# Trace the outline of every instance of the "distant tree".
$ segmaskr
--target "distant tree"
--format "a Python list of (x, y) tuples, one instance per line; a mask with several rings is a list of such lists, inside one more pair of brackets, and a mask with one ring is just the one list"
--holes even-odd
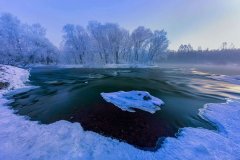
[(232, 42), (229, 47), (229, 49), (233, 50), (236, 49), (234, 44)]
[(169, 42), (167, 38), (167, 32), (163, 31), (165, 30), (157, 31), (159, 30), (155, 31), (154, 32), (154, 33), (150, 41), (150, 45), (149, 52), (150, 61), (153, 61), (156, 56), (159, 55), (163, 54), (166, 50), (168, 48)]
[(87, 59), (83, 57), (86, 55), (92, 55), (94, 58), (94, 63), (101, 63), (106, 64), (113, 63), (117, 64), (122, 63), (128, 63), (132, 62), (141, 63), (146, 63), (153, 60), (158, 56), (159, 56), (166, 51), (168, 47), (168, 43), (167, 34), (164, 30), (156, 31), (152, 32), (151, 30), (144, 27), (139, 27), (134, 30), (130, 35), (126, 29), (122, 28), (117, 24), (111, 23), (102, 24), (96, 21), (90, 21), (86, 29), (82, 27), (73, 25), (65, 25), (63, 29), (64, 33), (62, 47), (64, 53), (64, 57), (68, 57), (69, 63), (74, 63), (79, 64), (86, 63)]
[(226, 42), (222, 44), (220, 49), (216, 50), (211, 50), (207, 48), (208, 49), (203, 50), (199, 49), (198, 50), (194, 50), (190, 49), (193, 47), (188, 47), (188, 45), (182, 45), (180, 46), (178, 51), (176, 52), (168, 52), (167, 62), (170, 63), (170, 62), (179, 63), (184, 63), (205, 64), (203, 63), (210, 64), (227, 64), (225, 63), (234, 64), (240, 64), (240, 49), (237, 49), (233, 46), (235, 45), (230, 45), (229, 48)]
[(141, 26), (137, 28), (132, 32), (131, 37), (132, 45), (133, 45), (132, 47), (134, 56), (134, 60), (138, 62), (139, 60), (140, 53), (142, 55), (144, 55), (142, 54), (146, 52), (146, 50), (148, 50), (150, 46), (150, 42), (153, 35), (152, 31), (149, 29), (142, 26)]
[(0, 18), (0, 37), (1, 51), (2, 59), (1, 57), (2, 63), (11, 64), (15, 63), (15, 61), (20, 61), (22, 55), (21, 54), (22, 49), (21, 45), (23, 37), (23, 31), (21, 27), (20, 21), (15, 17), (10, 14), (6, 13), (7, 14), (2, 14)]
[(112, 23), (102, 24), (98, 22), (90, 22), (88, 25), (88, 30), (93, 38), (95, 42), (97, 51), (98, 52), (100, 57), (106, 64), (111, 63), (119, 63), (120, 55), (124, 53), (122, 52), (127, 49), (126, 42), (127, 42), (129, 38), (129, 34), (127, 30), (121, 28), (116, 24)]
[(63, 52), (67, 53), (65, 54), (70, 54), (70, 56), (67, 56), (69, 60), (69, 58), (76, 64), (81, 64), (85, 63), (86, 57), (90, 52), (90, 38), (86, 30), (82, 27), (77, 25), (78, 26), (75, 26), (71, 24), (68, 24), (63, 27), (64, 36), (63, 34)]
[(56, 63), (59, 55), (58, 54), (58, 49), (45, 37), (46, 35), (46, 29), (44, 28), (39, 24), (35, 24), (31, 25), (26, 25), (24, 26), (25, 34), (25, 41), (24, 39), (25, 47), (25, 53), (28, 54), (23, 57), (26, 57), (25, 63), (27, 64), (30, 63), (34, 64), (36, 63), (43, 64), (47, 64)]
[(193, 51), (193, 47), (189, 44), (185, 45), (187, 44), (182, 45), (184, 44), (180, 45), (179, 50), (178, 48), (178, 52), (186, 52), (184, 53), (188, 52), (192, 52)]
[(135, 29), (131, 34), (125, 29), (114, 23), (110, 23), (102, 24), (95, 21), (89, 23), (86, 29), (78, 25), (68, 24), (63, 27), (63, 40), (60, 47), (61, 49), (61, 57), (59, 51), (46, 37), (46, 29), (39, 24), (27, 25), (29, 24), (23, 24), (15, 17), (10, 14), (2, 14), (0, 17), (0, 63), (16, 65), (41, 64), (48, 64), (57, 63), (61, 58), (61, 62), (76, 64), (83, 64), (102, 63), (106, 64), (113, 63), (117, 64), (120, 63), (128, 63), (132, 62), (141, 63), (145, 63), (156, 60), (156, 58), (164, 53), (168, 47), (167, 33), (163, 30), (158, 30), (153, 32), (149, 29), (142, 26)]
[(226, 50), (227, 48), (227, 44), (228, 46), (227, 42), (223, 42), (220, 49), (222, 50)]
[(6, 64), (17, 65), (24, 65), (36, 63), (48, 64), (51, 63), (56, 63), (57, 59), (57, 48), (52, 45), (45, 36), (45, 30), (40, 24), (36, 24), (32, 25), (23, 24), (15, 17), (10, 14), (6, 13), (0, 16), (0, 54), (1, 58), (0, 59), (0, 63)]
[(87, 27), (87, 28), (94, 40), (95, 48), (96, 52), (98, 52), (99, 56), (101, 61), (105, 61), (105, 63), (108, 63), (108, 55), (109, 53), (107, 51), (108, 45), (107, 47), (107, 42), (106, 42), (107, 40), (105, 35), (103, 25), (102, 27), (101, 23), (94, 21), (91, 22), (90, 21)]
[(202, 52), (203, 51), (201, 46), (199, 46), (197, 50), (198, 52)]

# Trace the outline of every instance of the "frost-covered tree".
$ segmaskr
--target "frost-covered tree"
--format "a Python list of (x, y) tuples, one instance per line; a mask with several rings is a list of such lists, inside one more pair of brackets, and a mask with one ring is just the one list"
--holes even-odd
[(111, 63), (119, 63), (121, 57), (127, 49), (126, 46), (127, 48), (126, 42), (128, 41), (129, 35), (128, 31), (124, 29), (119, 27), (119, 25), (112, 23), (102, 24), (98, 22), (90, 22), (88, 25), (88, 30), (93, 38), (95, 42), (96, 50), (99, 54), (100, 57), (106, 64)]
[(25, 59), (26, 59), (25, 63), (28, 64), (28, 63), (33, 64), (47, 64), (56, 63), (58, 58), (58, 52), (56, 47), (45, 37), (46, 33), (46, 30), (39, 24), (35, 24), (31, 25), (26, 25), (24, 26), (25, 34), (24, 38), (25, 47), (25, 51), (23, 54), (25, 53)]
[(23, 24), (15, 17), (10, 14), (6, 13), (0, 16), (0, 54), (1, 58), (0, 59), (0, 63), (6, 64), (17, 65), (23, 65), (39, 63), (44, 64), (56, 63), (57, 59), (57, 48), (52, 45), (45, 36), (45, 30), (40, 24), (36, 24), (32, 25)]
[(200, 46), (197, 51), (189, 44), (180, 45), (178, 51), (167, 51), (169, 43), (167, 36), (167, 32), (160, 30), (153, 31), (142, 26), (138, 27), (131, 33), (127, 30), (114, 23), (105, 23), (105, 24), (94, 21), (89, 23), (86, 28), (78, 25), (67, 24), (63, 28), (63, 41), (60, 49), (61, 57), (58, 50), (46, 37), (46, 29), (39, 24), (30, 25), (21, 23), (15, 16), (6, 13), (4, 14), (0, 14), (0, 63), (4, 64), (17, 65), (42, 64), (53, 64), (58, 63), (60, 58), (64, 62), (70, 64), (85, 64), (89, 65), (100, 64), (139, 63), (153, 63), (160, 62), (162, 56), (167, 56), (165, 60), (167, 62), (202, 63), (216, 63), (220, 64), (225, 63), (234, 63), (239, 64), (240, 58), (240, 49), (235, 48), (234, 44), (222, 43), (221, 47), (217, 50), (202, 49)]
[(134, 58), (134, 60), (138, 62), (140, 57), (140, 53), (141, 55), (142, 57), (143, 55), (146, 51), (147, 50), (148, 50), (150, 46), (149, 46), (151, 39), (153, 35), (152, 31), (149, 29), (142, 26), (141, 26), (137, 28), (132, 32), (131, 36), (132, 46)]
[[(166, 51), (168, 44), (167, 34), (164, 30), (152, 32), (151, 30), (143, 27), (139, 27), (130, 34), (126, 29), (121, 28), (118, 24), (110, 23), (103, 24), (95, 21), (91, 21), (88, 25), (86, 29), (82, 27), (73, 25), (66, 25), (63, 29), (64, 33), (62, 47), (64, 60), (65, 59), (69, 61), (67, 63), (82, 64), (91, 63), (107, 64), (132, 63), (132, 62), (139, 63), (146, 63), (153, 60)], [(86, 58), (87, 54), (92, 59)]]
[(119, 55), (119, 60), (117, 61), (116, 59), (116, 62), (120, 61), (118, 62), (125, 63), (130, 63), (131, 61), (132, 49), (131, 51), (132, 47), (132, 43), (131, 38), (129, 32), (130, 31), (128, 31), (124, 29), (123, 28), (121, 35), (122, 33), (122, 37), (121, 42), (119, 48), (119, 53), (118, 51)]
[(15, 17), (9, 14), (2, 14), (0, 18), (0, 45), (1, 59), (1, 63), (11, 64), (15, 62), (20, 60), (22, 55), (21, 54), (22, 50), (23, 36), (23, 31), (21, 27), (20, 21)]
[(91, 48), (91, 43), (90, 41), (91, 39), (89, 35), (83, 27), (76, 25), (78, 26), (71, 25), (73, 24), (68, 24), (63, 27), (64, 36), (63, 37), (63, 51), (65, 54), (65, 55), (70, 63), (81, 64), (86, 63), (88, 54), (90, 54)]
[(104, 28), (101, 24), (101, 23), (94, 21), (91, 22), (90, 21), (87, 27), (87, 28), (93, 38), (93, 42), (92, 42), (94, 45), (95, 52), (99, 54), (100, 62), (103, 62), (108, 63), (108, 55), (109, 57), (107, 50), (108, 49), (107, 40), (104, 32)]
[(160, 31), (156, 30), (153, 35), (150, 41), (149, 55), (150, 59), (148, 60), (153, 61), (155, 60), (153, 59), (157, 57), (155, 56), (163, 55), (163, 53), (167, 50), (169, 43), (168, 39), (167, 38), (167, 32), (166, 32), (163, 30)]
[(116, 24), (110, 23), (106, 23), (108, 24), (103, 25), (105, 36), (106, 42), (108, 47), (107, 49), (110, 56), (109, 57), (110, 60), (114, 63), (118, 64), (120, 59), (122, 55), (119, 55), (126, 49), (125, 42), (127, 39), (129, 34), (127, 33), (129, 32), (121, 28)]

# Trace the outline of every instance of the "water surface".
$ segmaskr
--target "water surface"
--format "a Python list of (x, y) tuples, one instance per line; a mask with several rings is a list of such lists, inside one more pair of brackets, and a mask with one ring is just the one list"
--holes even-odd
[[(224, 97), (230, 97), (234, 98), (239, 96), (240, 90), (238, 86), (214, 80), (207, 76), (211, 75), (206, 72), (201, 72), (193, 68), (178, 68), (174, 67), (168, 68), (136, 69), (85, 69), (81, 68), (67, 69), (48, 67), (32, 68), (30, 80), (31, 85), (40, 86), (39, 88), (12, 96), (15, 100), (12, 105), (18, 114), (27, 116), (32, 120), (45, 124), (49, 124), (61, 120), (65, 120), (73, 122), (79, 122), (85, 130), (91, 131), (126, 142), (140, 148), (154, 150), (164, 137), (175, 136), (179, 128), (188, 127), (200, 127), (208, 129), (215, 129), (213, 126), (198, 116), (198, 109), (203, 107), (204, 104), (209, 103), (224, 102)], [(136, 90), (148, 91), (151, 94), (163, 100), (165, 103), (161, 110), (153, 114), (139, 110), (134, 113), (123, 111), (117, 107), (104, 101), (100, 94), (102, 92), (115, 92), (121, 90), (125, 91)]]

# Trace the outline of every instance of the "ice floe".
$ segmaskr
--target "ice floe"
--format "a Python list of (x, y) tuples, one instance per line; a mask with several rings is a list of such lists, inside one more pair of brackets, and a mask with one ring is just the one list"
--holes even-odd
[[(102, 136), (94, 132), (84, 131), (79, 123), (72, 123), (65, 121), (59, 121), (48, 125), (40, 124), (34, 121), (30, 121), (25, 117), (14, 114), (14, 110), (10, 109), (6, 104), (10, 101), (4, 98), (2, 94), (8, 92), (8, 90), (2, 90), (0, 93), (0, 159), (15, 160), (23, 159), (26, 160), (31, 160), (33, 159), (40, 160), (44, 159), (49, 160), (63, 160), (67, 159), (76, 160), (82, 159), (83, 160), (117, 160), (121, 159), (128, 160), (157, 160), (161, 159), (168, 160), (182, 159), (187, 160), (197, 159), (204, 160), (240, 160), (240, 102), (237, 100), (232, 100), (228, 99), (226, 103), (216, 104), (206, 104), (204, 108), (200, 110), (200, 116), (207, 120), (218, 128), (218, 131), (199, 128), (184, 128), (179, 131), (176, 138), (166, 138), (161, 148), (154, 152), (140, 150), (126, 143), (117, 140)], [(22, 83), (15, 83), (11, 84), (12, 88), (16, 89), (23, 86), (22, 85), (27, 79), (18, 77), (18, 76), (23, 74), (17, 74), (13, 75), (7, 75), (7, 77), (11, 77), (10, 82), (15, 81), (12, 79), (21, 79)], [(25, 78), (29, 75), (26, 71), (25, 73)], [(0, 70), (0, 74), (4, 71)], [(3, 72), (7, 74), (7, 70)], [(10, 68), (14, 70), (17, 68)], [(4, 78), (2, 77), (0, 81)]]
[(101, 95), (106, 101), (111, 103), (118, 107), (124, 111), (133, 112), (135, 112), (134, 108), (135, 109), (139, 109), (148, 112), (152, 113), (152, 114), (159, 110), (160, 110), (160, 106), (164, 104), (164, 102), (156, 97), (150, 95), (148, 92), (144, 91), (129, 91), (127, 92), (123, 91), (119, 91), (117, 92), (105, 93), (101, 93)]

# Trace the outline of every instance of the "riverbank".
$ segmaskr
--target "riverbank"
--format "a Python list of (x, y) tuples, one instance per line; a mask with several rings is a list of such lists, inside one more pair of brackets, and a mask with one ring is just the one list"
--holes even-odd
[(154, 152), (140, 150), (126, 143), (111, 138), (105, 137), (93, 132), (88, 131), (84, 131), (79, 123), (71, 123), (67, 121), (60, 121), (47, 125), (37, 123), (39, 122), (30, 121), (25, 117), (17, 115), (15, 113), (8, 104), (11, 100), (6, 99), (4, 95), (11, 91), (28, 87), (26, 84), (30, 75), (28, 71), (9, 66), (2, 66), (0, 72), (1, 75), (0, 82), (6, 82), (10, 84), (1, 90), (0, 97), (0, 159), (86, 159), (159, 159), (234, 159), (240, 159), (240, 144), (239, 146), (240, 137), (239, 133), (240, 129), (239, 121), (240, 105), (240, 101), (228, 99), (226, 103), (218, 104), (206, 104), (204, 108), (200, 110), (199, 115), (213, 124), (219, 129), (216, 131), (199, 128), (182, 128), (179, 132), (176, 138), (166, 138), (161, 148)]

